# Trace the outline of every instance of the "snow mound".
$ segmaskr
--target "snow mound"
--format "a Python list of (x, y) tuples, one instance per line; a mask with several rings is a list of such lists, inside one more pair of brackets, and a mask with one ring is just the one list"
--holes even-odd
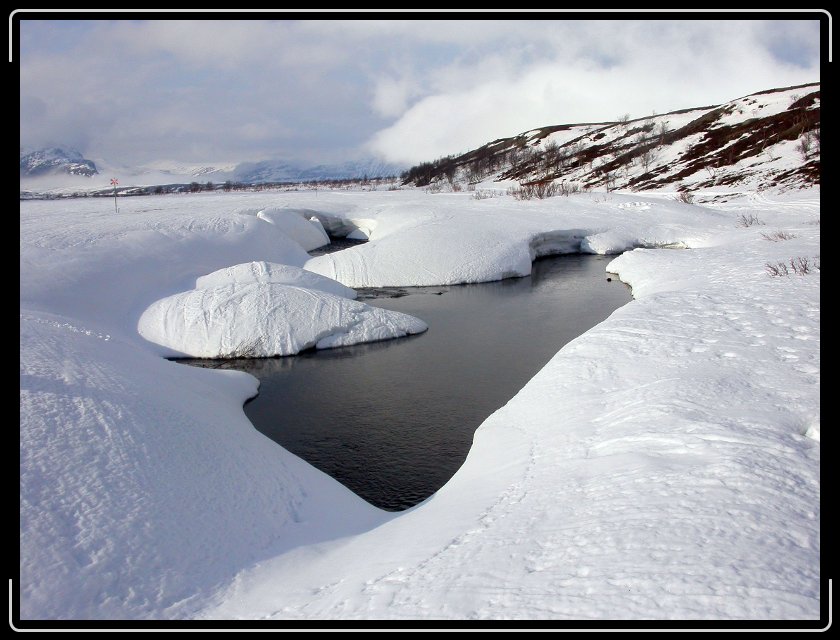
[(349, 234), (348, 238), (369, 238), (369, 242), (342, 251), (312, 258), (305, 263), (305, 268), (353, 287), (410, 286), (430, 286), (491, 281), (530, 275), (532, 259), (529, 250), (527, 232), (517, 234), (506, 225), (477, 226), (472, 218), (441, 218), (423, 213), (413, 220), (407, 220), (404, 210), (383, 214), (373, 230), (359, 226), (359, 232)]
[(198, 278), (196, 284), (196, 289), (206, 289), (229, 284), (268, 283), (282, 284), (318, 290), (348, 299), (355, 299), (357, 295), (354, 290), (326, 277), (293, 266), (262, 261), (254, 261), (228, 267)]
[(242, 403), (257, 393), (258, 381), (246, 373), (179, 366), (132, 344), (102, 336), (72, 318), (21, 311), (20, 396), (20, 539), (21, 619), (114, 619), (158, 617), (172, 604), (188, 602), (209, 585), (232, 580), (240, 569), (283, 549), (367, 530), (388, 517), (258, 432), (242, 413)]
[(425, 331), (428, 326), (419, 319), (400, 313), (377, 308), (322, 291), (270, 282), (254, 282), (243, 284), (226, 284), (180, 293), (155, 302), (141, 315), (137, 330), (146, 339), (187, 356), (209, 358), (262, 357), (293, 355), (309, 348), (329, 348), (400, 337)]
[(320, 222), (316, 224), (296, 212), (280, 208), (267, 208), (257, 212), (256, 217), (278, 227), (284, 234), (297, 242), (307, 251), (329, 244), (330, 240), (328, 236)]

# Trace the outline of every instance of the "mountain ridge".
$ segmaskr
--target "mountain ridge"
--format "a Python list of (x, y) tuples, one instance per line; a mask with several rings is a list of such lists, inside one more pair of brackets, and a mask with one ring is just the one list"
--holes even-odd
[(99, 173), (95, 163), (91, 160), (84, 158), (81, 153), (73, 149), (65, 149), (57, 147), (51, 147), (28, 152), (24, 152), (21, 148), (20, 157), (20, 177), (34, 177), (52, 174), (63, 174), (87, 176), (92, 176)]
[(401, 175), (402, 183), (421, 187), (447, 184), (515, 181), (524, 186), (565, 182), (577, 189), (593, 188), (647, 190), (673, 186), (682, 191), (721, 185), (751, 184), (759, 188), (797, 188), (819, 183), (820, 82), (764, 90), (718, 105), (689, 108), (632, 119), (628, 115), (611, 122), (563, 124), (540, 127), (506, 138), (500, 138), (467, 152), (415, 165)]

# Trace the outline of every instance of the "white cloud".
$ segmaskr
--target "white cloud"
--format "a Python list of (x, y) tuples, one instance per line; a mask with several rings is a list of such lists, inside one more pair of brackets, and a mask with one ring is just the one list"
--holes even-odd
[(376, 83), (373, 101), (373, 106), (377, 113), (387, 117), (402, 115), (405, 111), (412, 92), (412, 88), (406, 79), (398, 79), (382, 78)]
[(306, 156), (315, 160), (370, 151), (396, 161), (414, 162), (469, 149), (493, 139), (548, 124), (613, 119), (625, 111), (637, 115), (720, 102), (761, 89), (819, 80), (817, 22), (600, 21), (503, 19), (484, 21), (237, 21), (217, 20), (159, 21), (21, 22), (21, 144), (76, 145), (81, 151), (127, 163), (167, 158), (196, 163), (211, 158), (237, 161)]
[[(566, 33), (567, 39), (551, 60), (521, 61), (514, 65), (504, 64), (495, 75), (487, 72), (487, 59), (475, 63), (473, 75), (464, 64), (438, 70), (447, 80), (439, 85), (442, 89), (416, 102), (396, 122), (373, 135), (368, 144), (369, 149), (393, 161), (412, 163), (474, 148), (491, 140), (550, 124), (609, 121), (626, 112), (638, 117), (652, 113), (719, 103), (759, 90), (819, 80), (819, 66), (795, 66), (778, 60), (765, 45), (765, 24), (704, 22), (656, 24), (626, 23), (585, 24)], [(480, 82), (465, 80), (463, 88), (453, 88), (457, 78), (481, 78)]]

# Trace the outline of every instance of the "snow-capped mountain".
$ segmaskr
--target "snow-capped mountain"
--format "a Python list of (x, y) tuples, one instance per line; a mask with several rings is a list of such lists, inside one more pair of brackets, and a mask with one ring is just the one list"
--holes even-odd
[(235, 181), (247, 183), (284, 182), (303, 182), (324, 180), (345, 179), (379, 178), (399, 175), (406, 167), (382, 162), (374, 159), (366, 159), (331, 165), (325, 164), (314, 166), (305, 166), (281, 160), (269, 160), (257, 162), (247, 162), (239, 164), (236, 168), (233, 175)]
[(624, 118), (616, 122), (554, 125), (528, 131), (513, 137), (498, 139), (470, 152), (416, 165), (403, 174), (403, 181), (417, 186), (458, 181), (471, 183), (512, 180), (524, 185), (568, 182), (578, 188), (593, 188), (647, 190), (670, 186), (684, 191), (721, 185), (748, 185), (752, 188), (793, 188), (820, 183), (820, 84), (812, 84), (762, 91), (719, 105), (686, 109), (637, 119)]
[(236, 167), (236, 163), (188, 163), (172, 161), (159, 161), (146, 164), (133, 170), (129, 169), (128, 173), (142, 174), (157, 174), (170, 175), (178, 177), (188, 177), (210, 179), (217, 181), (222, 181), (230, 179)]
[(64, 174), (82, 176), (92, 176), (98, 173), (97, 167), (93, 161), (85, 158), (78, 151), (54, 147), (34, 151), (26, 153), (21, 149), (20, 162), (20, 177), (32, 177), (50, 174)]

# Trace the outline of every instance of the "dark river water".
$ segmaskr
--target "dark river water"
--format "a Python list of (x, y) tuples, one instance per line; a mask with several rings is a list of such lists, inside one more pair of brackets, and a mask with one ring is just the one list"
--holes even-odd
[(185, 363), (245, 370), (260, 379), (260, 395), (245, 405), (245, 413), (259, 431), (339, 481), (372, 504), (387, 510), (401, 510), (419, 503), (440, 488), (461, 466), (470, 448), (475, 430), (489, 415), (509, 401), (561, 347), (607, 317), (614, 310), (631, 300), (630, 288), (614, 279), (608, 283), (605, 268), (611, 257), (585, 255), (568, 255), (537, 260), (530, 277), (473, 285), (376, 290), (360, 290), (360, 299), (370, 304), (414, 315), (429, 324), (428, 332), (407, 338), (329, 350), (311, 351), (284, 358), (219, 361), (181, 360)]

